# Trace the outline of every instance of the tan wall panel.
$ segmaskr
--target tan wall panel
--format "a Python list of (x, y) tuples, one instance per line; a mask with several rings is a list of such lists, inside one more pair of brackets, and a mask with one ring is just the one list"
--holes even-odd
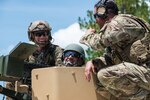
[(92, 79), (89, 83), (86, 79), (85, 81), (84, 68), (74, 67), (56, 67), (54, 68), (50, 68), (34, 69), (32, 72), (32, 94), (33, 92), (32, 99), (35, 100), (104, 100), (100, 95), (96, 95), (98, 94), (95, 92), (95, 87)]

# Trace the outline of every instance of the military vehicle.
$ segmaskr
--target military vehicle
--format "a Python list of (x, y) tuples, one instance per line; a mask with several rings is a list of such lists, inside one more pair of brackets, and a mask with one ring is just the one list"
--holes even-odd
[[(36, 50), (36, 46), (24, 42), (20, 42), (8, 55), (4, 56), (0, 56), (0, 81), (3, 81), (15, 83), (15, 89), (13, 90), (9, 89), (4, 86), (0, 86), (0, 93), (12, 98), (14, 100), (106, 100), (102, 97), (104, 96), (99, 95), (96, 91), (97, 88), (95, 84), (97, 80), (96, 79), (93, 74), (93, 79), (89, 82), (85, 79), (84, 72), (84, 68), (82, 67), (59, 67), (55, 66), (53, 67), (49, 67), (44, 65), (40, 65), (25, 63), (24, 60), (26, 58)], [(33, 91), (31, 96), (29, 92), (28, 93), (29, 89), (32, 89), (29, 91)], [(103, 93), (104, 95), (105, 97), (105, 93)]]

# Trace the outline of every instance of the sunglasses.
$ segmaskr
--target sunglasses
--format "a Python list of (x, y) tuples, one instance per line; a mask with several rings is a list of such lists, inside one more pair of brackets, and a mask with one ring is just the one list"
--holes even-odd
[(38, 37), (44, 36), (48, 36), (48, 32), (34, 32), (33, 34)]
[(80, 54), (76, 52), (72, 51), (69, 51), (64, 53), (64, 57), (70, 57), (68, 56), (76, 57), (80, 57)]
[(96, 13), (93, 15), (96, 20), (97, 17), (101, 17)]

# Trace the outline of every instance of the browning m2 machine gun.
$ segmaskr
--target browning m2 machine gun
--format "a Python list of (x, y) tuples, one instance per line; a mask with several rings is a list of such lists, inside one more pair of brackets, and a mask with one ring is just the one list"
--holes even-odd
[[(59, 67), (55, 66), (53, 67), (49, 67), (46, 65), (39, 65), (27, 63), (23, 61), (36, 50), (36, 46), (26, 43), (20, 43), (6, 56), (1, 56), (0, 59), (0, 81), (14, 82), (21, 81), (21, 83), (25, 84), (30, 87), (32, 94), (19, 90), (21, 89), (16, 89), (17, 86), (15, 84), (15, 90), (11, 90), (4, 87), (0, 86), (0, 93), (10, 97), (14, 100), (105, 100), (104, 97), (106, 96), (110, 96), (103, 92), (101, 93), (104, 95), (99, 95), (96, 91), (97, 88), (95, 84), (96, 79), (93, 74), (93, 76), (92, 80), (88, 83), (86, 79), (85, 81), (84, 71), (84, 67)], [(45, 67), (47, 68), (42, 68)]]
[[(34, 45), (29, 44), (27, 43), (21, 42), (17, 44), (13, 50), (11, 50), (9, 54), (5, 56), (0, 56), (0, 81), (4, 81), (11, 82), (15, 83), (15, 81), (22, 81), (23, 84), (27, 84), (29, 87), (31, 84), (31, 70), (33, 70), (29, 67), (31, 67), (31, 64), (25, 63), (24, 60), (36, 50), (36, 46)], [(8, 96), (16, 100), (31, 100), (31, 98), (27, 93), (23, 93), (16, 91), (8, 89), (4, 87), (0, 86), (0, 93)]]

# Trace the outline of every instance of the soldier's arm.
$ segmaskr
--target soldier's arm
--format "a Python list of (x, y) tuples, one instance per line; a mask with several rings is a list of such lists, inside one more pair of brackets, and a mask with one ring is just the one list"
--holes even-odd
[(63, 65), (62, 61), (62, 57), (63, 49), (62, 48), (58, 46), (57, 48), (56, 46), (55, 53), (55, 65), (58, 66), (62, 66)]
[(91, 30), (90, 28), (89, 30), (87, 30), (85, 34), (81, 37), (80, 42), (82, 44), (88, 45), (87, 46), (92, 48), (93, 49), (98, 50), (99, 49), (103, 49), (103, 45), (101, 41), (101, 33), (96, 33), (92, 31)]

